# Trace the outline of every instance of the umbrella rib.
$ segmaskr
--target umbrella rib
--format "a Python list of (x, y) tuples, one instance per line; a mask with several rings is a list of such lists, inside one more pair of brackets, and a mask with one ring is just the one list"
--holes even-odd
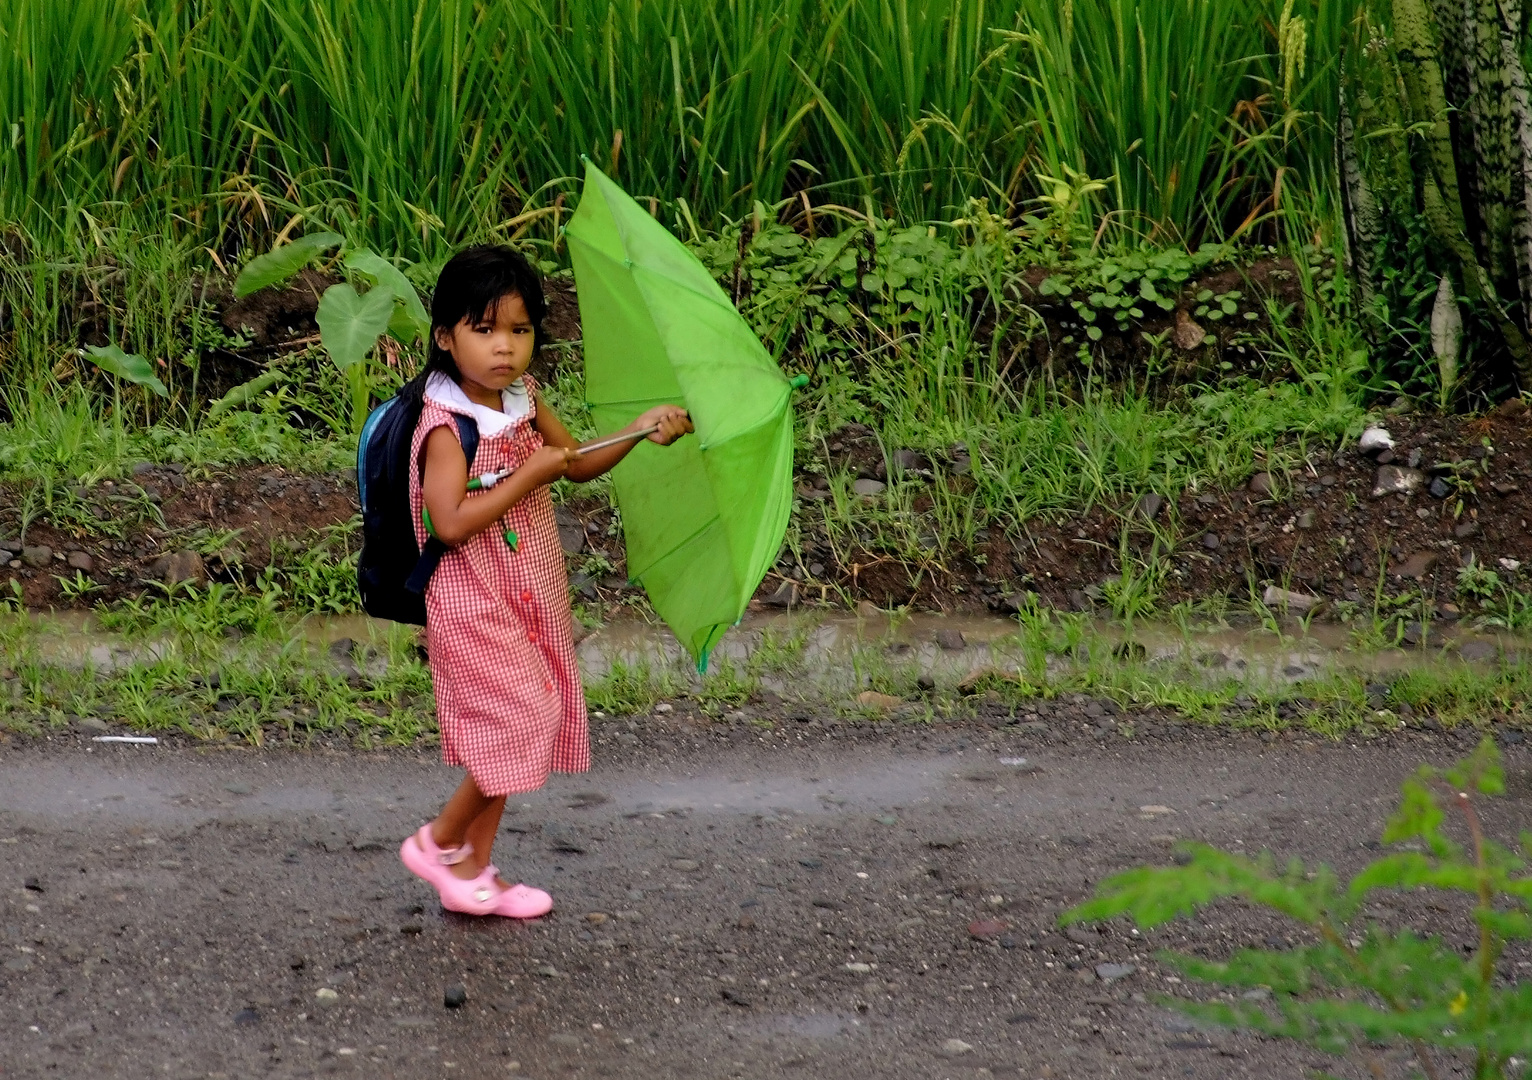
[(721, 516), (715, 513), (691, 534), (673, 546), (661, 556), (655, 559), (641, 571), (635, 572), (630, 575), (630, 581), (641, 581), (643, 575), (654, 565), (662, 559), (671, 555), (690, 544), (702, 534), (721, 521)]
[[(710, 293), (693, 287), (685, 281), (673, 278), (657, 270), (635, 262), (630, 258), (618, 260), (566, 230), (571, 246), (578, 245), (586, 249), (591, 257), (621, 268), (634, 278), (637, 270), (661, 280), (669, 286), (681, 289), (695, 297), (706, 300), (715, 306), (724, 308), (737, 314), (738, 309), (714, 281), (717, 293)], [(627, 236), (622, 236), (625, 252)]]

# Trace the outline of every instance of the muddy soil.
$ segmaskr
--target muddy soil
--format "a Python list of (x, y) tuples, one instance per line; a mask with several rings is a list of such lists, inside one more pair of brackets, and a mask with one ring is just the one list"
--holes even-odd
[[(396, 859), (397, 843), (432, 812), (457, 778), (426, 753), (259, 752), (197, 746), (103, 747), (73, 736), (0, 742), (0, 1001), (0, 1075), (22, 1077), (732, 1077), (922, 1078), (1291, 1077), (1318, 1067), (1361, 1078), (1369, 1064), (1188, 1023), (1154, 996), (1200, 994), (1153, 957), (1162, 946), (1218, 957), (1237, 947), (1305, 940), (1288, 925), (1235, 904), (1138, 936), (1124, 923), (1060, 932), (1055, 916), (1114, 870), (1168, 859), (1176, 837), (1327, 861), (1348, 873), (1370, 858), (1398, 784), (1421, 760), (1448, 761), (1467, 745), (1453, 734), (1416, 733), (1356, 746), (1185, 732), (1146, 741), (1100, 743), (1073, 722), (1018, 728), (902, 728), (861, 738), (809, 715), (796, 722), (697, 726), (675, 718), (598, 721), (594, 770), (511, 801), (496, 859), (513, 876), (551, 889), (558, 905), (552, 916), (527, 924), (449, 916)], [(1532, 754), (1508, 747), (1509, 796), (1490, 805), (1489, 829), (1502, 837), (1532, 825)], [(1369, 914), (1469, 941), (1469, 921), (1403, 896)], [(1406, 1076), (1401, 1054), (1377, 1051), (1378, 1076)], [(1522, 950), (1505, 959), (1522, 977), (1532, 961)], [(459, 1008), (444, 1007), (452, 986), (467, 994)]]
[[(1398, 445), (1381, 460), (1350, 449), (1316, 455), (1294, 476), (1258, 474), (1234, 490), (1186, 492), (1173, 499), (1149, 490), (1120, 506), (1101, 506), (1061, 521), (1033, 520), (1020, 534), (981, 529), (975, 552), (948, 553), (939, 567), (912, 564), (881, 550), (833, 548), (821, 529), (805, 527), (801, 562), (785, 556), (764, 580), (756, 600), (765, 608), (870, 601), (878, 606), (959, 613), (1012, 611), (1028, 590), (1060, 609), (1104, 608), (1102, 583), (1120, 572), (1121, 537), (1128, 527), (1130, 556), (1150, 566), (1156, 550), (1170, 561), (1161, 583), (1163, 604), (1226, 594), (1241, 609), (1269, 583), (1336, 602), (1370, 606), (1376, 593), (1419, 592), (1434, 599), (1442, 620), (1474, 614), (1457, 599), (1457, 569), (1470, 559), (1514, 581), (1502, 560), (1532, 568), (1532, 414), (1516, 402), (1477, 420), (1405, 415), (1386, 420)], [(113, 528), (88, 525), (88, 516), (37, 521), (20, 537), (15, 518), (0, 514), (0, 576), (0, 596), (14, 578), (32, 609), (77, 607), (138, 594), (169, 575), (251, 582), (262, 567), (312, 546), (317, 532), (347, 523), (356, 512), (354, 479), (348, 474), (303, 477), (274, 466), (198, 478), (177, 467), (143, 463), (130, 478), (77, 489), (77, 503)], [(941, 459), (896, 449), (886, 459), (870, 431), (853, 425), (827, 438), (818, 459), (800, 463), (797, 492), (805, 504), (828, 497), (820, 477), (824, 467), (887, 482), (890, 470), (914, 483), (965, 485), (970, 461), (960, 447)], [(605, 503), (582, 498), (559, 509), (560, 529), (576, 594), (588, 604), (619, 603), (629, 596), (621, 538)], [(80, 567), (101, 589), (72, 598), (64, 584)], [(1404, 493), (1374, 494), (1399, 476), (1415, 488)], [(207, 538), (231, 533), (234, 539), (211, 551)], [(14, 490), (0, 501), (21, 505)]]

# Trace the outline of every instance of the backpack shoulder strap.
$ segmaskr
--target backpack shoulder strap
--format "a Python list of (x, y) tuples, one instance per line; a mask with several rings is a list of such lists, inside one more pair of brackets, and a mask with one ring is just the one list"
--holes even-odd
[[(405, 584), (405, 588), (412, 593), (423, 595), (431, 577), (448, 549), (447, 545), (433, 535), (428, 534), (426, 541), (415, 567)], [(479, 439), (477, 423), (472, 418), (456, 413), (451, 413), (471, 476)]]
[(472, 468), (479, 440), (479, 433), (476, 421), (473, 418), (456, 413), (452, 414), (456, 425), (460, 443), (464, 453), (470, 475), (472, 474)]

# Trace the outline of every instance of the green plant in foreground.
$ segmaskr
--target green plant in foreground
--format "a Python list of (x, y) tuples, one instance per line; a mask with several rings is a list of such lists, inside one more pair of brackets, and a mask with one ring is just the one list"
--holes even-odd
[[(1474, 1052), (1476, 1080), (1502, 1078), (1512, 1056), (1532, 1053), (1532, 984), (1511, 982), (1497, 968), (1508, 941), (1532, 939), (1532, 833), (1523, 833), (1515, 851), (1486, 837), (1475, 798), (1504, 793), (1504, 776), (1495, 742), (1486, 737), (1472, 755), (1446, 771), (1426, 766), (1403, 785), (1401, 800), (1381, 838), (1398, 849), (1376, 860), (1344, 884), (1327, 865), (1310, 871), (1297, 859), (1280, 869), (1268, 853), (1254, 859), (1200, 844), (1183, 844), (1184, 865), (1133, 869), (1100, 883), (1094, 898), (1062, 914), (1063, 923), (1127, 916), (1150, 928), (1224, 898), (1240, 898), (1310, 926), (1318, 943), (1288, 950), (1243, 949), (1223, 963), (1170, 953), (1162, 958), (1195, 978), (1232, 987), (1269, 989), (1272, 999), (1198, 1003), (1169, 999), (1165, 1002), (1210, 1022), (1301, 1040), (1329, 1053), (1380, 1044), (1410, 1045), (1422, 1071), (1432, 1080), (1442, 1076), (1430, 1048)], [(1409, 928), (1391, 930), (1364, 920), (1364, 909), (1381, 893), (1423, 890), (1468, 896), (1478, 941), (1461, 951), (1441, 936), (1425, 936)], [(1449, 838), (1443, 830), (1448, 806), (1460, 812), (1469, 841), (1466, 847)]]

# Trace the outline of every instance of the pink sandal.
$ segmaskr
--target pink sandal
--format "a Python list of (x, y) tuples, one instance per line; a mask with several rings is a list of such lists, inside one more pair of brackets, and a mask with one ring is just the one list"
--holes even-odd
[[(553, 900), (547, 892), (521, 884), (515, 884), (500, 892), (495, 913), (502, 916), (519, 919), (535, 919), (547, 914), (553, 907)], [(498, 875), (498, 870), (492, 866), (487, 869), (492, 879)]]
[(465, 860), (473, 851), (468, 843), (452, 849), (442, 849), (435, 843), (428, 824), (401, 844), (400, 857), (408, 869), (437, 890), (444, 908), (456, 912), (477, 915), (496, 914), (517, 919), (532, 919), (547, 914), (553, 907), (552, 898), (545, 892), (519, 884), (502, 890), (496, 881), (499, 871), (493, 866), (488, 866), (474, 879), (463, 879), (452, 873), (450, 867)]
[(461, 879), (449, 869), (472, 854), (472, 845), (466, 844), (450, 849), (442, 849), (435, 842), (428, 823), (401, 844), (400, 857), (408, 869), (436, 889), (445, 908), (457, 912), (480, 915), (493, 913), (496, 909), (500, 891), (494, 880), (494, 872), (488, 868), (474, 879)]

